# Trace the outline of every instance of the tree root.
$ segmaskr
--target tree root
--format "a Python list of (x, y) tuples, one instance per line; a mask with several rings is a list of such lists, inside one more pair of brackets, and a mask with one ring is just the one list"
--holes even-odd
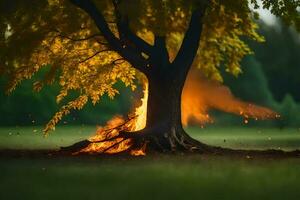
[[(199, 141), (192, 138), (183, 130), (177, 131), (171, 131), (171, 133), (159, 134), (152, 134), (156, 131), (145, 130), (134, 132), (128, 132), (122, 131), (116, 136), (99, 141), (94, 141), (84, 140), (67, 147), (62, 147), (60, 151), (65, 152), (73, 153), (78, 152), (92, 143), (98, 143), (116, 140), (122, 138), (121, 142), (122, 141), (129, 139), (133, 141), (132, 145), (127, 149), (119, 153), (126, 153), (131, 151), (129, 150), (139, 149), (145, 144), (147, 144), (147, 152), (170, 153), (197, 153), (209, 155), (232, 155), (249, 157), (250, 158), (256, 156), (264, 156), (287, 157), (300, 157), (300, 150), (291, 151), (287, 152), (288, 151), (270, 149), (268, 150), (249, 150), (233, 149), (213, 146), (205, 144)], [(102, 153), (106, 153), (110, 149), (117, 145), (115, 142), (113, 145), (107, 147)]]

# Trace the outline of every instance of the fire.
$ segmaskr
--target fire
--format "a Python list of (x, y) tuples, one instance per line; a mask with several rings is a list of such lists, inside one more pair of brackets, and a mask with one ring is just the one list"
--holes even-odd
[[(110, 138), (114, 138), (114, 137), (118, 136), (121, 131), (132, 132), (138, 131), (143, 129), (146, 125), (147, 110), (148, 92), (148, 83), (146, 79), (143, 82), (143, 96), (141, 100), (141, 105), (135, 109), (135, 111), (130, 115), (128, 120), (126, 120), (121, 116), (117, 115), (107, 122), (106, 126), (102, 127), (98, 127), (95, 136), (88, 139), (92, 142), (85, 148), (76, 153), (105, 153), (112, 154), (122, 152), (127, 150), (131, 147), (133, 142), (132, 139), (116, 138), (110, 141)], [(134, 149), (130, 151), (130, 154), (136, 156), (145, 155), (146, 143), (139, 149)]]
[(260, 106), (254, 105), (250, 103), (242, 101), (233, 96), (229, 88), (219, 83), (209, 80), (203, 76), (196, 70), (191, 70), (187, 78), (184, 88), (182, 96), (182, 123), (186, 126), (190, 123), (196, 123), (202, 125), (206, 123), (210, 123), (214, 121), (208, 114), (209, 109), (215, 109), (220, 110), (225, 112), (243, 116), (245, 118), (244, 122), (245, 124), (249, 123), (249, 118), (252, 118), (256, 120), (261, 119), (278, 118), (279, 115), (267, 108)]
[[(219, 83), (208, 80), (199, 74), (199, 72), (192, 70), (187, 77), (182, 96), (182, 122), (184, 126), (187, 126), (190, 122), (197, 123), (202, 129), (204, 124), (213, 122), (213, 120), (208, 113), (209, 109), (217, 109), (225, 112), (232, 113), (243, 116), (245, 118), (244, 122), (245, 124), (249, 123), (249, 118), (260, 119), (275, 118), (279, 116), (270, 109), (244, 102), (234, 97), (229, 88)], [(76, 153), (105, 153), (112, 154), (122, 152), (128, 150), (132, 147), (133, 143), (132, 139), (123, 138), (117, 137), (121, 131), (129, 132), (133, 132), (141, 130), (146, 126), (148, 91), (148, 82), (146, 78), (144, 78), (143, 85), (143, 96), (141, 100), (141, 105), (134, 109), (133, 114), (129, 115), (129, 119), (125, 120), (123, 117), (118, 115), (113, 118), (103, 127), (98, 127), (96, 135), (88, 139), (93, 143)], [(130, 150), (131, 155), (139, 156), (141, 155), (145, 155), (146, 143), (143, 143), (140, 149)]]
[(132, 126), (131, 131), (137, 131), (141, 130), (146, 126), (147, 112), (148, 94), (148, 83), (147, 79), (144, 79), (143, 84), (143, 97), (141, 100), (141, 104), (140, 106), (136, 108), (134, 113), (135, 117), (136, 117), (134, 122), (132, 123), (131, 128)]

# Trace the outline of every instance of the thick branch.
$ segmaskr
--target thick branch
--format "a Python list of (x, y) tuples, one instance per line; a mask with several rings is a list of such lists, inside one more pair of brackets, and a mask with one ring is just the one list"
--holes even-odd
[(154, 46), (156, 53), (159, 53), (162, 58), (167, 61), (169, 60), (169, 56), (166, 43), (166, 37), (164, 36), (157, 36), (156, 34), (155, 39)]
[(119, 31), (123, 31), (125, 37), (136, 46), (138, 50), (147, 54), (148, 55), (150, 55), (152, 50), (152, 46), (138, 36), (130, 30), (128, 23), (125, 23), (122, 27), (121, 25), (121, 30)]
[(156, 76), (159, 74), (161, 74), (163, 76), (169, 76), (165, 73), (169, 73), (169, 69), (168, 69), (170, 65), (169, 59), (169, 55), (166, 44), (166, 38), (165, 36), (161, 36), (155, 35), (154, 42), (153, 51), (150, 56), (151, 62), (152, 67), (148, 70), (151, 71), (152, 76)]
[(135, 47), (136, 47), (138, 51), (143, 52), (149, 55), (151, 55), (150, 54), (152, 50), (152, 46), (145, 41), (139, 37), (134, 33), (130, 30), (129, 24), (128, 17), (122, 17), (118, 7), (119, 3), (120, 5), (120, 0), (112, 0), (114, 7), (116, 15), (118, 29), (120, 37), (123, 37), (133, 43)]
[(203, 24), (202, 19), (205, 13), (205, 9), (202, 10), (198, 9), (193, 12), (188, 29), (185, 34), (182, 44), (175, 59), (172, 64), (176, 67), (183, 68), (187, 68), (191, 65), (193, 61), (195, 56), (196, 56), (199, 45)]
[(94, 21), (96, 25), (103, 35), (108, 42), (112, 49), (119, 53), (120, 55), (130, 62), (132, 66), (144, 73), (146, 74), (148, 73), (147, 68), (148, 61), (143, 58), (140, 52), (139, 54), (138, 54), (132, 50), (129, 46), (120, 41), (113, 33), (110, 29), (102, 14), (97, 9), (95, 4), (90, 0), (71, 0), (72, 3), (80, 8), (90, 15), (90, 16)]

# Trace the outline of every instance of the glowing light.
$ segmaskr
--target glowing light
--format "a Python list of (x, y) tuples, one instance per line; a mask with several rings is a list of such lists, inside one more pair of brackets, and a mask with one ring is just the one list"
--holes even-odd
[(249, 123), (249, 119), (252, 118), (256, 120), (261, 119), (261, 120), (278, 118), (281, 116), (267, 108), (242, 101), (235, 97), (231, 92), (229, 88), (217, 82), (209, 80), (199, 73), (200, 70), (190, 70), (187, 80), (185, 84), (182, 96), (182, 123), (186, 126), (190, 124), (195, 124), (201, 127), (207, 123), (211, 123), (214, 121), (208, 113), (209, 109), (214, 109), (238, 115), (240, 115), (245, 118), (244, 123), (247, 124)]
[[(107, 123), (105, 127), (98, 127), (96, 135), (88, 139), (92, 142), (85, 148), (74, 154), (83, 153), (106, 153), (110, 154), (119, 153), (127, 150), (131, 147), (133, 143), (132, 139), (128, 139), (119, 137), (117, 137), (121, 131), (129, 132), (133, 132), (141, 130), (146, 126), (147, 109), (148, 93), (148, 83), (146, 79), (145, 79), (143, 87), (143, 97), (141, 100), (141, 105), (134, 110), (133, 114), (129, 115), (129, 120), (126, 121), (122, 116), (116, 116), (109, 121)], [(130, 152), (131, 155), (137, 156), (146, 155), (145, 151), (146, 149), (146, 143), (139, 149), (132, 149)]]

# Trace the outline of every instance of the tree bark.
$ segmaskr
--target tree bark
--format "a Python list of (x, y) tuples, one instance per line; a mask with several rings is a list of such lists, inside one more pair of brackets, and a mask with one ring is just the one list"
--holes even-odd
[[(181, 119), (181, 96), (185, 80), (198, 49), (203, 25), (202, 21), (207, 5), (205, 4), (194, 10), (187, 30), (181, 46), (174, 61), (170, 63), (166, 46), (165, 37), (160, 36), (156, 36), (154, 47), (141, 39), (130, 30), (127, 19), (117, 14), (118, 26), (120, 38), (117, 38), (111, 31), (102, 14), (96, 7), (92, 0), (69, 0), (74, 4), (89, 14), (111, 47), (130, 63), (134, 67), (144, 73), (148, 79), (149, 89), (147, 113), (147, 120), (145, 129), (138, 131), (139, 134), (121, 131), (118, 135), (104, 141), (110, 141), (119, 138), (127, 139), (130, 138), (134, 140), (132, 148), (140, 147), (144, 142), (148, 142), (149, 146), (162, 151), (174, 151), (178, 150), (204, 152), (209, 153), (226, 154), (253, 155), (299, 156), (299, 151), (287, 152), (279, 150), (269, 150), (265, 151), (253, 150), (235, 150), (209, 146), (191, 138), (182, 128)], [(93, 142), (85, 140), (63, 149), (68, 152), (76, 152)], [(118, 6), (118, 0), (114, 0), (114, 5), (117, 13)], [(142, 53), (148, 54), (149, 58), (142, 57)]]
[[(184, 37), (182, 44), (178, 52), (176, 57), (172, 63), (169, 61), (169, 57), (166, 45), (166, 38), (163, 36), (155, 36), (155, 41), (153, 46), (147, 43), (130, 31), (126, 17), (121, 17), (118, 11), (118, 5), (116, 0), (114, 3), (118, 28), (120, 38), (116, 38), (110, 29), (101, 13), (90, 0), (70, 0), (73, 4), (79, 7), (89, 14), (112, 48), (125, 58), (134, 67), (142, 72), (147, 76), (149, 84), (149, 91), (146, 126), (144, 130), (138, 132), (142, 134), (131, 134), (136, 140), (137, 145), (141, 142), (140, 138), (147, 141), (149, 145), (161, 150), (168, 150), (172, 151), (179, 150), (191, 150), (198, 149), (205, 150), (209, 147), (193, 139), (186, 134), (182, 127), (181, 120), (181, 96), (185, 80), (188, 72), (191, 66), (198, 49), (203, 25), (202, 19), (205, 13), (205, 6), (201, 8), (200, 7), (193, 11), (189, 25)], [(119, 137), (130, 137), (130, 133), (121, 133)], [(141, 56), (142, 52), (147, 54), (149, 58), (146, 59)]]
[(150, 71), (147, 75), (149, 86), (149, 91), (147, 113), (147, 121), (145, 131), (150, 134), (152, 139), (151, 142), (160, 148), (173, 151), (180, 149), (181, 150), (192, 150), (196, 149), (205, 151), (209, 149), (208, 146), (197, 141), (188, 136), (182, 127), (181, 116), (181, 97), (184, 84), (188, 73), (198, 49), (203, 25), (202, 20), (205, 10), (198, 9), (194, 11), (191, 17), (190, 23), (178, 53), (174, 61), (170, 64), (166, 45), (165, 38), (158, 36), (155, 37), (154, 51), (149, 58), (151, 67)]
[(149, 88), (147, 107), (147, 120), (145, 129), (141, 131), (144, 132), (151, 146), (159, 150), (168, 151), (186, 150), (189, 151), (197, 150), (204, 151), (210, 151), (210, 147), (202, 143), (191, 138), (183, 129), (181, 119), (181, 99), (183, 87), (186, 79), (187, 73), (191, 66), (188, 62), (180, 67), (168, 62), (168, 58), (163, 56), (165, 54), (158, 52), (159, 56), (154, 59), (150, 57), (152, 63), (159, 64), (157, 68), (153, 67), (152, 72), (147, 75)]
[(187, 135), (183, 129), (181, 122), (181, 95), (184, 83), (184, 80), (180, 80), (175, 76), (162, 76), (157, 73), (152, 75), (148, 76), (149, 92), (148, 96), (147, 115), (147, 119), (146, 126), (144, 130), (151, 145), (157, 149), (160, 150), (174, 151), (179, 150), (192, 150), (199, 147), (200, 143), (195, 141)]

